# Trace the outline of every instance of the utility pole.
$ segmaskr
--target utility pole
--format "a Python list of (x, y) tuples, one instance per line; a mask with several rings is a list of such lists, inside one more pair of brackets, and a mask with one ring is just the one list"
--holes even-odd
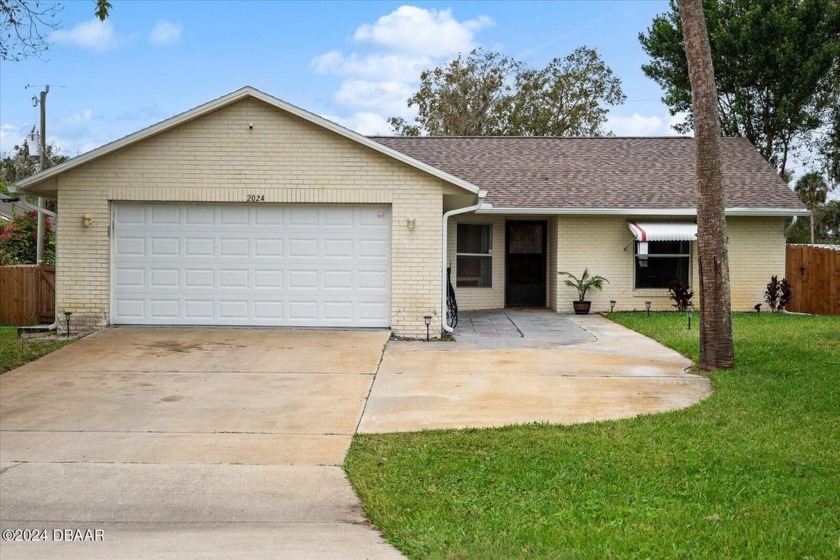
[[(44, 89), (40, 93), (40, 160), (39, 173), (46, 169), (48, 160), (46, 150), (46, 98), (49, 91), (49, 85), (45, 85)], [(44, 260), (45, 217), (43, 212), (38, 211), (37, 216), (37, 233), (36, 256), (36, 264), (39, 265), (43, 264)], [(38, 196), (37, 205), (39, 209), (43, 207), (43, 197)]]

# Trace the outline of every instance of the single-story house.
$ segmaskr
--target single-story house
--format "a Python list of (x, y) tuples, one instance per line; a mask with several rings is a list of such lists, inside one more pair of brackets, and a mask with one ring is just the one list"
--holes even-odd
[[(670, 309), (667, 287), (672, 278), (697, 286), (696, 218), (692, 138), (417, 138), (365, 137), (248, 86), (20, 181), (20, 191), (58, 199), (61, 216), (57, 237), (57, 312), (72, 311), (74, 322), (90, 329), (113, 325), (228, 325), (330, 327), (390, 327), (396, 336), (425, 337), (428, 315), (432, 334), (441, 333), (446, 269), (450, 264), (460, 309), (538, 306), (569, 313), (575, 293), (560, 281), (558, 270), (580, 274), (585, 268), (610, 280), (603, 291), (592, 293), (593, 309), (640, 309), (650, 300), (656, 310)], [(769, 276), (785, 274), (785, 218), (808, 215), (806, 209), (747, 140), (730, 137), (722, 140), (733, 309), (750, 310), (761, 299)]]

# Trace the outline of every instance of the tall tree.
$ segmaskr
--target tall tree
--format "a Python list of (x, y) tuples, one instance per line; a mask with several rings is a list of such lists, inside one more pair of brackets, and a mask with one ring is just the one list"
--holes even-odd
[[(38, 55), (49, 48), (48, 35), (50, 31), (58, 29), (60, 25), (57, 17), (62, 8), (61, 4), (57, 2), (47, 2), (40, 0), (0, 0), (0, 60), (17, 61)], [(94, 15), (102, 21), (108, 17), (111, 6), (109, 0), (94, 0)]]
[(718, 98), (708, 33), (706, 28), (702, 0), (681, 0), (679, 4), (694, 114), (698, 239), (698, 254), (700, 289), (700, 367), (707, 370), (732, 367), (734, 363), (734, 351), (731, 318), (730, 290), (722, 168), (720, 154), (720, 132), (717, 105)]
[(389, 123), (397, 134), (412, 136), (424, 134), (435, 136), (470, 136), (499, 135), (514, 92), (510, 78), (521, 70), (523, 64), (497, 52), (488, 52), (477, 49), (464, 58), (460, 55), (444, 66), (421, 72), (421, 87), (408, 100), (408, 107), (417, 106), (419, 114), (412, 125), (399, 116), (390, 118)]
[(811, 172), (802, 176), (796, 183), (795, 188), (795, 192), (800, 199), (810, 211), (810, 242), (815, 244), (815, 224), (817, 207), (825, 203), (829, 189), (823, 178), (817, 172)]
[(445, 65), (422, 72), (420, 88), (408, 100), (408, 107), (417, 107), (418, 115), (412, 124), (397, 116), (388, 119), (395, 133), (403, 135), (470, 136), (504, 135), (511, 136), (564, 136), (605, 134), (603, 126), (606, 121), (607, 106), (619, 104), (625, 100), (619, 80), (595, 51), (586, 47), (580, 47), (566, 57), (553, 59), (545, 68), (533, 69), (521, 62), (496, 52), (474, 50), (466, 57), (459, 56)]
[[(832, 100), (833, 65), (840, 55), (840, 3), (836, 0), (703, 0), (716, 78), (719, 123), (724, 136), (746, 136), (783, 176), (790, 157), (824, 121), (826, 106)], [(692, 103), (678, 0), (670, 0), (670, 11), (655, 18), (647, 33), (639, 34), (639, 41), (652, 60), (641, 68), (665, 90), (663, 100), (672, 115), (686, 113), (686, 119), (674, 127), (684, 134), (692, 129), (695, 118)]]
[(835, 188), (840, 186), (840, 57), (838, 57), (833, 70), (834, 91), (828, 108), (824, 134), (817, 142), (819, 156), (822, 162), (822, 169), (830, 184)]
[(622, 104), (626, 98), (621, 89), (620, 81), (594, 50), (582, 46), (565, 57), (553, 59), (544, 69), (525, 69), (515, 76), (516, 91), (503, 135), (554, 136), (594, 136), (604, 134), (603, 126), (607, 118), (608, 106)]

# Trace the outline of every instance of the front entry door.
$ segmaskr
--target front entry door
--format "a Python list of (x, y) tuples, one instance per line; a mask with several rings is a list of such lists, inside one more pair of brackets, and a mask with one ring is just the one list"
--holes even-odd
[(507, 221), (506, 226), (506, 306), (512, 307), (529, 306), (537, 306), (544, 307), (546, 302), (546, 235), (547, 223), (543, 221)]

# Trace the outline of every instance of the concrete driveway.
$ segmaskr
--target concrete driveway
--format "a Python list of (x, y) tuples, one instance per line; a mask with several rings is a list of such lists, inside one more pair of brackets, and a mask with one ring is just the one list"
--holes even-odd
[(623, 418), (687, 407), (712, 394), (710, 379), (686, 372), (693, 365), (688, 359), (654, 341), (598, 315), (560, 315), (546, 310), (502, 310), (498, 311), (464, 313), (455, 334), (456, 342), (426, 342), (389, 341), (358, 431), (372, 433), (446, 428), (491, 427), (530, 422), (574, 423)]
[(95, 542), (0, 542), (2, 558), (400, 558), (364, 520), (359, 502), (340, 467), (353, 433), (486, 426), (538, 421), (570, 423), (623, 417), (689, 406), (712, 392), (708, 379), (685, 372), (691, 363), (675, 352), (598, 316), (570, 317), (548, 312), (499, 311), (464, 315), (454, 343), (388, 341), (388, 331), (121, 328), (105, 330), (0, 377), (0, 528), (46, 530), (51, 541), (57, 530), (91, 530)]
[(283, 558), (400, 558), (365, 521), (358, 500), (339, 466), (357, 426), (389, 333), (385, 331), (314, 331), (219, 329), (119, 329), (103, 331), (0, 377), (0, 524), (3, 529), (46, 529), (51, 541), (64, 530), (90, 530), (94, 542), (0, 542), (2, 558)]

